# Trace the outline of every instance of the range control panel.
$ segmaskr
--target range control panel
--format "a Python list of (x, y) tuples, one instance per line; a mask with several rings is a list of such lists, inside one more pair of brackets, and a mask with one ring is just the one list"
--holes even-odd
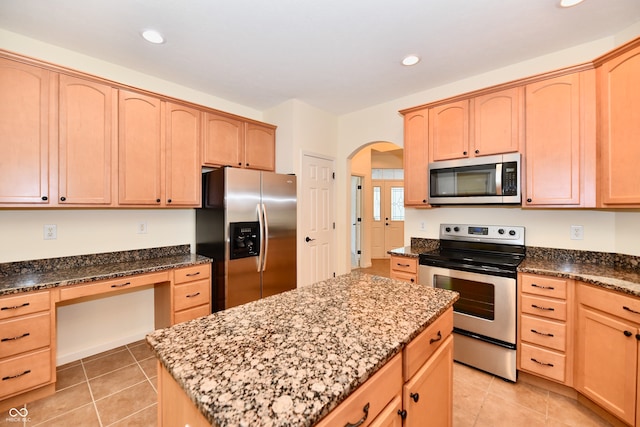
[(520, 245), (524, 245), (525, 228), (521, 226), (482, 225), (472, 224), (440, 224), (440, 239), (471, 241), (478, 241), (492, 243), (496, 243)]

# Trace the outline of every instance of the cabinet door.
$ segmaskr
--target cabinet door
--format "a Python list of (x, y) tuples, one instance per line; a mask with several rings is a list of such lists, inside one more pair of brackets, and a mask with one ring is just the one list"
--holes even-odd
[(157, 98), (152, 97), (125, 90), (119, 90), (119, 205), (161, 205), (162, 165), (161, 151), (162, 143), (161, 101)]
[(580, 75), (576, 73), (526, 85), (526, 206), (542, 205), (580, 205), (581, 150), (580, 89)]
[(166, 172), (165, 194), (164, 202), (168, 206), (199, 206), (201, 195), (201, 167), (199, 154), (200, 144), (200, 111), (178, 104), (166, 102), (165, 174)]
[(428, 137), (428, 109), (407, 113), (404, 117), (404, 182), (405, 192), (404, 194), (405, 206), (425, 207), (429, 207), (428, 202), (428, 148), (429, 144)]
[(405, 422), (405, 427), (426, 427), (430, 426), (441, 427), (452, 425), (453, 389), (453, 337), (451, 334), (433, 355), (403, 387), (403, 402), (407, 415)]
[(517, 152), (520, 146), (521, 130), (522, 98), (523, 88), (517, 87), (476, 97), (472, 100), (473, 110), (473, 120), (472, 155), (479, 156)]
[(246, 123), (244, 153), (244, 163), (243, 167), (254, 169), (270, 171), (275, 171), (275, 129), (272, 127), (263, 126), (253, 123)]
[(370, 424), (369, 427), (402, 427), (402, 419), (401, 415), (402, 411), (402, 400), (400, 395), (396, 396)]
[(606, 205), (640, 205), (640, 169), (638, 165), (640, 154), (640, 46), (603, 64), (598, 70), (600, 113), (600, 132), (601, 161), (600, 168), (602, 203)]
[(49, 203), (49, 131), (50, 75), (49, 71), (0, 58), (0, 203)]
[(112, 196), (115, 160), (116, 136), (114, 121), (116, 117), (115, 106), (115, 96), (116, 90), (106, 85), (60, 74), (59, 87), (59, 174), (58, 204), (68, 204), (109, 205), (112, 201)]
[(430, 160), (435, 161), (468, 157), (469, 137), (469, 100), (464, 100), (431, 108), (429, 111), (429, 148), (431, 153)]
[(637, 340), (635, 336), (638, 332), (636, 327), (618, 318), (612, 317), (583, 305), (579, 305), (578, 310), (577, 346), (576, 353), (577, 369), (576, 386), (577, 390), (619, 418), (634, 426), (636, 399), (637, 361)]
[(205, 118), (203, 150), (203, 164), (210, 166), (228, 166), (241, 167), (243, 163), (242, 143), (244, 140), (244, 124), (242, 121), (221, 115), (210, 113), (206, 113)]

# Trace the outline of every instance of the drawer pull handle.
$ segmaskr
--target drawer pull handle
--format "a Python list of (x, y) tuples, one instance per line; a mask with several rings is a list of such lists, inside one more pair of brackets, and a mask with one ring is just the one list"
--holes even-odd
[(359, 421), (354, 424), (350, 423), (345, 424), (345, 427), (358, 427), (362, 425), (366, 420), (367, 419), (370, 406), (370, 403), (367, 403), (363, 408), (364, 415)]
[(410, 267), (410, 264), (403, 264), (397, 263), (397, 266), (402, 267), (408, 267), (406, 268)]
[(545, 286), (537, 285), (536, 283), (532, 283), (531, 286), (534, 287), (541, 289), (548, 290), (554, 290), (555, 288), (556, 287), (550, 286)]
[(640, 312), (632, 309), (626, 306), (623, 306), (623, 309), (632, 313), (636, 314), (640, 314)]
[(417, 403), (419, 400), (419, 393), (410, 393), (410, 397), (413, 401)]
[(539, 335), (550, 337), (554, 337), (554, 334), (549, 333), (545, 333), (537, 331), (538, 330), (531, 329), (531, 333), (532, 332)]
[(32, 370), (27, 370), (23, 372), (22, 373), (11, 376), (6, 376), (2, 378), (2, 381), (10, 380), (13, 379), (18, 378), (25, 375), (30, 373), (31, 371)]
[(551, 311), (555, 311), (555, 308), (549, 307), (544, 307), (533, 304), (531, 306), (534, 308), (542, 310)]
[(30, 333), (24, 333), (23, 335), (10, 338), (2, 338), (0, 341), (1, 342), (12, 341), (16, 340), (30, 336)]
[(530, 360), (540, 365), (545, 366), (552, 367), (555, 366), (551, 363), (544, 363), (539, 361), (534, 358), (531, 358)]
[(10, 310), (17, 309), (28, 306), (31, 304), (28, 302), (26, 302), (21, 305), (2, 307), (0, 310), (4, 311), (5, 310)]
[(185, 275), (188, 277), (196, 276), (200, 274), (199, 270), (198, 272), (193, 273), (189, 273)]
[(442, 336), (440, 331), (438, 331), (437, 336), (437, 338), (431, 338), (429, 342), (432, 344), (441, 340), (442, 340)]
[(125, 283), (119, 284), (115, 284), (111, 285), (111, 288), (120, 288), (125, 287), (131, 284), (131, 282), (127, 282)]
[(196, 292), (196, 293), (186, 295), (186, 298), (192, 298), (197, 296), (200, 295), (200, 292)]

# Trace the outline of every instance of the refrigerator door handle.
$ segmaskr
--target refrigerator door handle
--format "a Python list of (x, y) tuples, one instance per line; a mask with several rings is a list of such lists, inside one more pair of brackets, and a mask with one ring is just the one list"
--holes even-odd
[(264, 234), (262, 240), (263, 241), (264, 255), (262, 261), (262, 271), (266, 271), (267, 259), (268, 252), (269, 232), (269, 224), (266, 207), (263, 202), (262, 206), (262, 210), (264, 219), (264, 228), (263, 226)]
[(265, 252), (264, 249), (264, 220), (261, 207), (264, 206), (261, 204), (257, 204), (256, 207), (258, 218), (259, 225), (260, 241), (260, 245), (258, 258), (257, 263), (257, 271), (258, 273), (262, 271), (263, 263), (263, 257)]

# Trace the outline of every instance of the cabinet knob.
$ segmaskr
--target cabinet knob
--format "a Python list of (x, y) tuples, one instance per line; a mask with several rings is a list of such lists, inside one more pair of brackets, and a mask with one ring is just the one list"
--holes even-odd
[(425, 200), (424, 198), (422, 202), (426, 204), (427, 202), (426, 198)]
[(530, 198), (528, 198), (526, 199), (528, 203), (531, 203), (532, 201), (532, 199)]
[(403, 409), (404, 410), (398, 410), (398, 414), (401, 418), (402, 420), (406, 419), (407, 415), (407, 411)]
[(410, 393), (410, 398), (414, 400), (413, 401), (417, 403), (419, 399), (419, 393)]
[(62, 196), (61, 198), (60, 196), (60, 200), (64, 202), (65, 200), (66, 202), (66, 197)]
[(47, 196), (43, 196), (42, 195), (41, 200), (46, 201), (48, 200), (48, 197)]
[(240, 162), (239, 161), (238, 166), (242, 166), (242, 163)]
[(168, 203), (172, 203), (172, 199), (168, 199), (167, 202)]
[(463, 151), (463, 155), (467, 155), (467, 151)]
[(475, 154), (479, 154), (480, 151), (476, 149), (475, 152)]
[(625, 336), (628, 337), (632, 336), (633, 335), (632, 332), (625, 330), (624, 333)]
[(248, 163), (245, 164), (247, 168), (248, 167), (251, 165)]
[(160, 203), (161, 201), (161, 199), (159, 198), (155, 200), (157, 201), (155, 202)]

